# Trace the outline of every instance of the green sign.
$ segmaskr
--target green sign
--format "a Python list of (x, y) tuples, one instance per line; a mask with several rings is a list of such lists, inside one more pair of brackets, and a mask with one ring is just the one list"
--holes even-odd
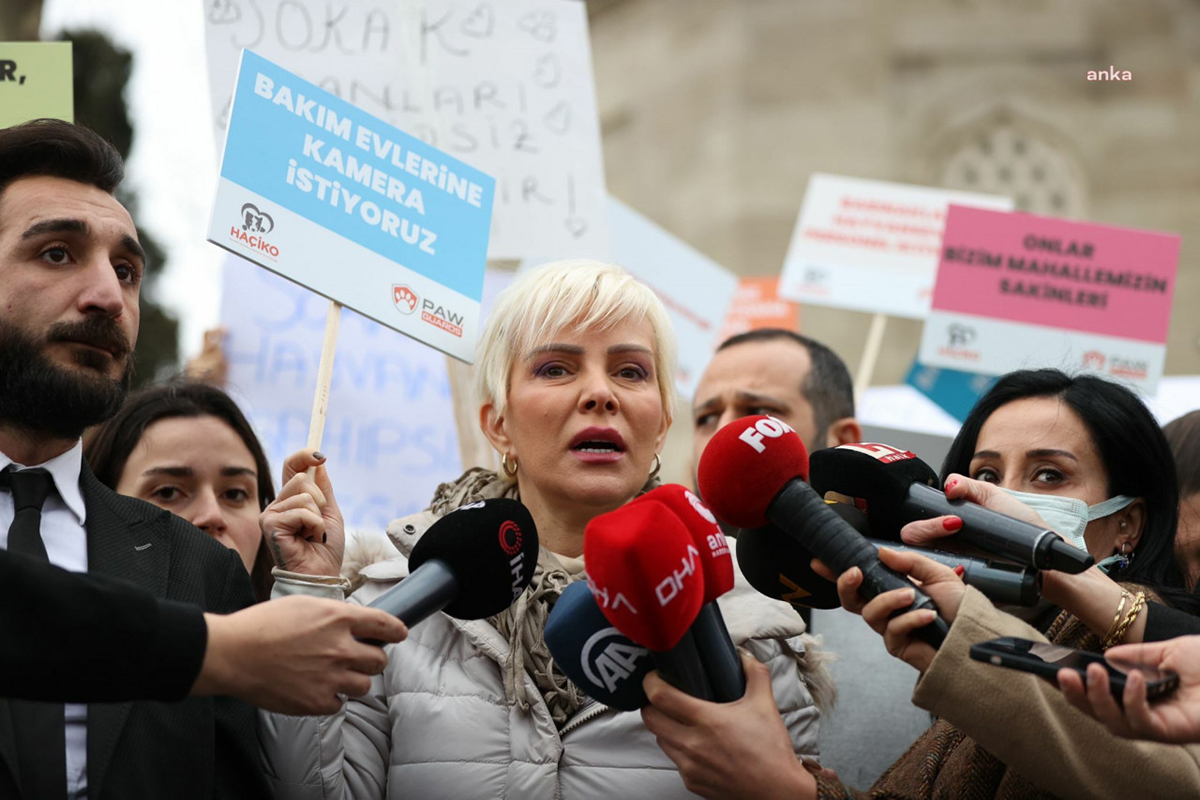
[(0, 42), (0, 129), (36, 118), (49, 117), (73, 122), (73, 96), (72, 51), (70, 42)]

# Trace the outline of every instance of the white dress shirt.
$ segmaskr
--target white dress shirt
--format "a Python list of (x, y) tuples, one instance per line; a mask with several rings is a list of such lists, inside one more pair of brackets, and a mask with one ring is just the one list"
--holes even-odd
[[(42, 464), (32, 465), (17, 464), (17, 468), (42, 467), (51, 473), (56, 491), (49, 494), (43, 506), (40, 531), (49, 561), (62, 568), (76, 572), (87, 572), (88, 566), (85, 505), (79, 483), (82, 459), (82, 441), (68, 451)], [(87, 800), (86, 728), (87, 705), (69, 703), (64, 705), (67, 788), (68, 800)], [(7, 549), (8, 529), (15, 515), (11, 492), (0, 491), (0, 545)], [(0, 472), (15, 462), (0, 451)]]

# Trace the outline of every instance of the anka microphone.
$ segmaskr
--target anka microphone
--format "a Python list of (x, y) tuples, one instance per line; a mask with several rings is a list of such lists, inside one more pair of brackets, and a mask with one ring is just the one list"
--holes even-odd
[(1023, 567), (1005, 562), (991, 561), (970, 556), (928, 549), (874, 539), (868, 539), (877, 548), (886, 547), (893, 550), (914, 552), (949, 567), (963, 567), (962, 581), (976, 588), (995, 603), (1013, 606), (1034, 607), (1041, 600), (1042, 572), (1031, 567)]
[(689, 694), (707, 700), (714, 699), (690, 629), (703, 602), (704, 590), (699, 553), (683, 523), (669, 508), (656, 500), (628, 504), (592, 519), (584, 531), (584, 553), (589, 585), (602, 613), (621, 633), (653, 652), (656, 665), (665, 680)]
[(822, 496), (831, 491), (865, 501), (872, 531), (877, 538), (900, 541), (899, 529), (908, 522), (945, 515), (955, 515), (962, 519), (963, 527), (954, 537), (958, 541), (1003, 558), (1040, 569), (1053, 569), (1072, 574), (1081, 573), (1095, 562), (1088, 553), (1073, 546), (1049, 528), (1042, 528), (963, 500), (950, 500), (936, 487), (937, 477), (931, 468), (912, 453), (881, 444), (863, 443), (838, 446), (815, 452), (811, 460), (812, 486)]
[(516, 500), (497, 497), (464, 506), (438, 519), (416, 543), (408, 560), (410, 574), (370, 604), (398, 617), (411, 627), (439, 610), (459, 619), (480, 619), (499, 613), (512, 604), (530, 582), (536, 566), (539, 544), (534, 521), (526, 508)]
[(550, 612), (544, 632), (545, 641), (552, 656), (567, 677), (592, 698), (610, 707), (626, 711), (637, 710), (648, 703), (641, 679), (656, 666), (648, 649), (637, 644), (626, 637), (611, 624), (600, 610), (585, 581), (577, 581), (566, 587)]
[(732, 702), (745, 694), (745, 677), (740, 658), (731, 638), (716, 599), (732, 589), (734, 584), (734, 568), (728, 541), (711, 512), (694, 493), (677, 484), (666, 484), (654, 489), (632, 502), (658, 501), (669, 508), (685, 525), (699, 554), (704, 588), (703, 604), (699, 610), (691, 629), (705, 674), (717, 702)]
[[(853, 566), (861, 568), (864, 580), (858, 591), (867, 598), (895, 588), (913, 589), (915, 598), (909, 609), (924, 608), (936, 611), (936, 604), (907, 578), (882, 564), (874, 547), (835, 513), (805, 481), (809, 457), (798, 435), (787, 424), (766, 415), (738, 419), (716, 432), (701, 457), (698, 470), (699, 489), (711, 509), (725, 522), (744, 528), (761, 528), (768, 520), (802, 543), (814, 555), (839, 574)], [(916, 630), (913, 634), (937, 648), (944, 639), (950, 627), (937, 615), (932, 622)]]

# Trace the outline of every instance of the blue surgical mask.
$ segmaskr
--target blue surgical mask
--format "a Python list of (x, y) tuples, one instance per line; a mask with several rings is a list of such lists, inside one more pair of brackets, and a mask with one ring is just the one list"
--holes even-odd
[(1136, 498), (1119, 495), (1089, 507), (1083, 500), (1056, 495), (1020, 492), (1008, 489), (1001, 490), (1014, 497), (1038, 513), (1049, 527), (1061, 535), (1065, 539), (1080, 549), (1087, 550), (1084, 534), (1089, 522), (1106, 517), (1129, 506)]

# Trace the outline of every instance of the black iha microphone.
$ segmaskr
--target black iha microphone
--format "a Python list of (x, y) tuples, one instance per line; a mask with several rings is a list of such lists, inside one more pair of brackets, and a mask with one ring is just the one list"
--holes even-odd
[(871, 531), (876, 538), (899, 541), (901, 528), (908, 522), (946, 515), (959, 516), (964, 527), (953, 537), (958, 541), (997, 556), (1040, 569), (1053, 569), (1072, 574), (1083, 572), (1095, 562), (1088, 553), (1073, 546), (1048, 528), (1041, 528), (963, 500), (950, 500), (936, 486), (937, 476), (930, 467), (910, 452), (880, 444), (862, 443), (841, 446), (813, 452), (810, 463), (811, 485), (822, 496), (832, 492), (865, 501)]
[(370, 604), (398, 617), (411, 627), (439, 610), (459, 619), (481, 619), (498, 613), (509, 607), (531, 581), (536, 566), (539, 546), (536, 528), (529, 512), (519, 501), (505, 498), (485, 500), (462, 507), (437, 520), (416, 543), (409, 558), (410, 574)]

